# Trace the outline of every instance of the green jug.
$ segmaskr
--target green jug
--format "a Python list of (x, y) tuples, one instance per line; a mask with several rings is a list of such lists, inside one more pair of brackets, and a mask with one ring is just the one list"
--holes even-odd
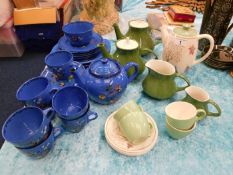
[(135, 40), (139, 43), (140, 53), (141, 55), (145, 55), (151, 53), (153, 53), (153, 49), (155, 45), (155, 43), (152, 39), (151, 35), (151, 31), (149, 25), (146, 21), (142, 20), (132, 20), (130, 21), (129, 22), (129, 29), (125, 36), (122, 34), (120, 30), (118, 25), (116, 24), (113, 25), (116, 35), (117, 39), (121, 39), (127, 37), (128, 37), (131, 39)]
[[(178, 91), (184, 90), (186, 87), (190, 86), (190, 83), (188, 79), (183, 75), (179, 74), (175, 72), (175, 67), (171, 64), (165, 61), (151, 59), (146, 63), (146, 67), (150, 68), (149, 69), (149, 72), (146, 78), (144, 79), (142, 84), (143, 90), (146, 94), (154, 98), (164, 100), (162, 99), (167, 99), (171, 97)], [(187, 84), (187, 86), (183, 87), (177, 87), (175, 80), (178, 77), (184, 80)]]

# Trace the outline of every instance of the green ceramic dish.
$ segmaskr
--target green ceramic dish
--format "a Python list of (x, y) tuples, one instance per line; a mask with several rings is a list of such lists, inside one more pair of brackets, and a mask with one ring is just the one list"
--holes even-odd
[(203, 119), (206, 115), (206, 113), (204, 110), (200, 109), (196, 109), (195, 106), (187, 102), (183, 102), (179, 101), (178, 102), (174, 102), (169, 104), (165, 109), (167, 121), (175, 128), (185, 130), (191, 128), (194, 124), (196, 122)]
[[(203, 89), (199, 87), (195, 86), (190, 86), (185, 89), (186, 94), (187, 94), (185, 98), (181, 101), (185, 101), (188, 102), (192, 104), (197, 108), (202, 109), (206, 111), (207, 116), (214, 116), (216, 117), (221, 115), (221, 110), (219, 106), (216, 102), (211, 99), (210, 98), (208, 93)], [(208, 104), (210, 104), (218, 111), (216, 112), (210, 112), (208, 106)]]
[(143, 109), (138, 105), (137, 104), (134, 100), (130, 100), (130, 101), (126, 103), (118, 109), (114, 116), (114, 118), (118, 121), (120, 121), (123, 117), (132, 112), (143, 111)]
[(152, 125), (148, 122), (146, 114), (143, 112), (132, 112), (127, 115), (118, 122), (119, 127), (122, 133), (128, 140), (130, 142), (134, 144), (137, 144), (142, 142), (147, 139), (150, 135), (153, 128), (153, 125)]
[(192, 133), (192, 132), (196, 127), (196, 121), (194, 124), (189, 130), (181, 130), (174, 127), (170, 124), (169, 124), (167, 120), (166, 121), (166, 126), (168, 134), (174, 139), (180, 139), (185, 137)]
[[(176, 73), (175, 68), (173, 65), (165, 61), (152, 59), (146, 63), (146, 67), (150, 68), (149, 69), (149, 72), (145, 79), (144, 79), (142, 83), (143, 91), (149, 96), (154, 98), (164, 100), (162, 99), (167, 99), (173, 96), (176, 92), (184, 90), (186, 87), (190, 86), (190, 83), (188, 79), (183, 75)], [(180, 78), (184, 80), (187, 84), (187, 85), (183, 87), (179, 87), (176, 85), (175, 78)]]

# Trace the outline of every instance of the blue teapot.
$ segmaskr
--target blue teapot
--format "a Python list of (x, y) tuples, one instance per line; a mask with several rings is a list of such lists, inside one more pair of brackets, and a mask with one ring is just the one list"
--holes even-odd
[[(79, 81), (78, 85), (85, 89), (87, 92), (90, 98), (91, 99), (96, 102), (102, 104), (111, 104), (117, 101), (121, 96), (126, 89), (127, 85), (132, 81), (135, 79), (138, 74), (138, 64), (134, 63), (135, 62), (130, 62), (123, 67), (116, 61), (108, 58), (101, 58), (101, 59), (93, 61), (89, 67), (89, 68), (85, 69), (83, 66), (79, 66), (74, 75)], [(130, 69), (134, 70), (132, 75), (128, 77), (127, 73)]]

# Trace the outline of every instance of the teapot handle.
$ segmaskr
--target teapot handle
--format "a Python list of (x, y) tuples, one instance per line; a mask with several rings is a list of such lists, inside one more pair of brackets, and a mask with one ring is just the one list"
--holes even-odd
[(126, 72), (127, 73), (128, 73), (129, 69), (132, 67), (134, 67), (134, 71), (132, 75), (130, 77), (127, 75), (128, 77), (128, 83), (132, 82), (136, 77), (138, 74), (138, 70), (139, 72), (138, 68), (138, 64), (137, 64), (133, 62), (130, 62), (124, 66), (124, 68)]
[(200, 34), (202, 35), (198, 35), (197, 38), (198, 40), (203, 39), (204, 39), (204, 38), (209, 40), (210, 42), (210, 46), (208, 51), (204, 56), (199, 59), (194, 61), (193, 65), (199, 64), (200, 63), (206, 59), (211, 53), (214, 47), (214, 40), (212, 36), (208, 34)]
[(145, 51), (150, 53), (154, 55), (156, 60), (157, 59), (158, 59), (157, 55), (155, 54), (153, 50), (146, 48), (140, 48), (140, 52)]

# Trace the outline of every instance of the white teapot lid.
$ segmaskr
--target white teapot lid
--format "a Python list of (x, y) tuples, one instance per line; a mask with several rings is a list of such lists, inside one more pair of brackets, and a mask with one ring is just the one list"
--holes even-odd
[(138, 48), (139, 46), (138, 42), (134, 40), (129, 39), (129, 37), (125, 38), (127, 39), (122, 39), (118, 41), (117, 42), (116, 44), (117, 48), (124, 50), (133, 50)]
[(144, 21), (146, 20), (141, 20), (140, 19), (136, 20), (133, 20), (129, 22), (129, 25), (134, 28), (139, 28), (143, 29), (144, 28), (148, 28), (149, 26), (148, 22)]

